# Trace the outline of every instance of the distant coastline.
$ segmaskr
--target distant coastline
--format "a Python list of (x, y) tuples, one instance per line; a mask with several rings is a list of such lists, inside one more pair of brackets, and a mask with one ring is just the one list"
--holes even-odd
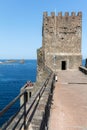
[(24, 64), (25, 60), (24, 62), (24, 59), (20, 59), (22, 60), (8, 60), (0, 61), (0, 64), (5, 64), (14, 63), (18, 63), (18, 62), (22, 64)]

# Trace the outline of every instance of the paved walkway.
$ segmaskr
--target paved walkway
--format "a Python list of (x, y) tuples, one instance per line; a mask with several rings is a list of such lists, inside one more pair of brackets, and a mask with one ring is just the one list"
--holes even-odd
[(55, 85), (54, 93), (53, 98), (53, 103), (51, 109), (51, 113), (49, 121), (49, 129), (47, 130), (87, 130), (87, 76), (82, 73), (78, 71), (62, 71), (58, 72), (58, 81)]

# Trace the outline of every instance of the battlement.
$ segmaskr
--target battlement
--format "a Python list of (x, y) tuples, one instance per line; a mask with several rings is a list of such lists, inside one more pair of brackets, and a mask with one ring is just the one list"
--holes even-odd
[(82, 17), (82, 12), (77, 12), (79, 13), (74, 12), (70, 12), (72, 13), (70, 15), (69, 12), (65, 12), (64, 16), (62, 13), (63, 12), (59, 12), (57, 16), (55, 13), (56, 12), (51, 12), (51, 14), (49, 16), (47, 12), (44, 12), (43, 15), (44, 18), (49, 17), (56, 17), (54, 16), (63, 17)]

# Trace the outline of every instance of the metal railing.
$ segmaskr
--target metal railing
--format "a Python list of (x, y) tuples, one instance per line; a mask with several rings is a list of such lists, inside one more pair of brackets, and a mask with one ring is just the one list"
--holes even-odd
[[(1, 111), (0, 112), (0, 117), (1, 117), (15, 104), (18, 100), (19, 98), (20, 100), (21, 96), (24, 96), (24, 102), (23, 104), (15, 114), (2, 126), (1, 130), (8, 130), (10, 129), (15, 130), (21, 121), (22, 119), (22, 123), (20, 123), (21, 124), (19, 128), (19, 130), (21, 130), (21, 128), (24, 128), (24, 130), (27, 128), (31, 120), (36, 109), (40, 99), (45, 89), (45, 88), (47, 85), (52, 74), (52, 70), (49, 75), (45, 81), (42, 85), (42, 86), (32, 98), (31, 102), (29, 104), (28, 108), (26, 107), (27, 105), (26, 94), (26, 90), (20, 94), (12, 101)], [(13, 122), (14, 126), (11, 125), (12, 123), (17, 116), (20, 112), (21, 110), (22, 112), (22, 114), (18, 117), (18, 121), (15, 123), (14, 124)], [(32, 107), (33, 109), (32, 113), (29, 111), (31, 111)], [(28, 113), (29, 115), (28, 120), (27, 117)], [(30, 112), (30, 115), (29, 113)]]
[(87, 68), (83, 66), (80, 66), (79, 69), (81, 71), (85, 74), (87, 74)]
[[(6, 123), (2, 126), (2, 130), (5, 130), (10, 124), (14, 119), (22, 108), (24, 107), (24, 111), (23, 115), (25, 113), (26, 109), (26, 101), (25, 96), (26, 98), (25, 94), (26, 96), (26, 91), (23, 92), (13, 99), (1, 112), (0, 110), (0, 117), (2, 117), (14, 104), (19, 100), (21, 96), (24, 96), (25, 102), (24, 103), (15, 114), (15, 115), (12, 116), (7, 122), (8, 123)], [(25, 116), (24, 118), (24, 128), (25, 126)]]

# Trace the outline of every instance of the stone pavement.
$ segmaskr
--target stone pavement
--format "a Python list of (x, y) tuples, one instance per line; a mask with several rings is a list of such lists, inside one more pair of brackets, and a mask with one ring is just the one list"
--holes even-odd
[(55, 85), (55, 87), (54, 91), (52, 104), (51, 108), (51, 112), (50, 114), (48, 130), (87, 130), (87, 75), (85, 75), (79, 71), (59, 71), (58, 74), (58, 81)]

